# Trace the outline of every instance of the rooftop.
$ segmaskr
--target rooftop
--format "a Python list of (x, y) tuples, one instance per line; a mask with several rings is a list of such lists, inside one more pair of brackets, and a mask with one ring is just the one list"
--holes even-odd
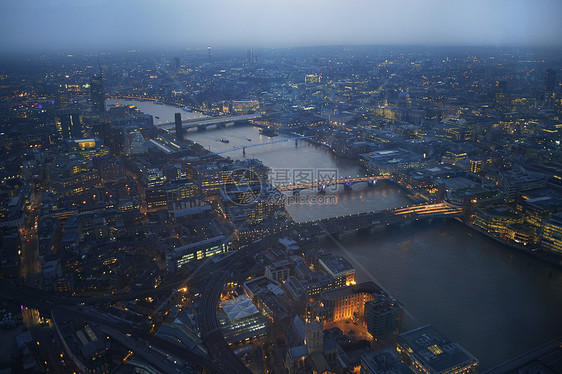
[(452, 342), (440, 332), (429, 324), (419, 328), (399, 335), (398, 340), (398, 344), (408, 350), (411, 350), (414, 357), (425, 366), (437, 373), (447, 372), (455, 367), (466, 366), (478, 363), (478, 360), (458, 344)]
[(235, 298), (222, 301), (220, 304), (230, 321), (234, 321), (243, 319), (254, 315), (259, 313), (258, 309), (246, 295), (242, 295)]

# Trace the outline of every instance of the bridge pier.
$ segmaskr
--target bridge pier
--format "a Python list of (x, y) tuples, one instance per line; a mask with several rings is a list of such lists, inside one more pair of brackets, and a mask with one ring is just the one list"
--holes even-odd
[(344, 189), (347, 190), (352, 190), (352, 183), (350, 182), (345, 182), (344, 185)]
[(246, 155), (246, 147), (244, 147), (242, 148), (243, 152), (243, 155)]
[(300, 195), (300, 190), (298, 189), (293, 189), (292, 194), (294, 195), (292, 196), (296, 196)]
[(377, 181), (376, 179), (372, 180), (369, 180), (368, 182), (368, 186), (370, 187), (374, 187)]
[(206, 131), (206, 126), (204, 125), (198, 125), (197, 127), (197, 131), (203, 132), (201, 131)]
[(325, 193), (326, 191), (326, 187), (328, 186), (324, 185), (319, 185), (318, 188), (318, 192), (321, 193)]

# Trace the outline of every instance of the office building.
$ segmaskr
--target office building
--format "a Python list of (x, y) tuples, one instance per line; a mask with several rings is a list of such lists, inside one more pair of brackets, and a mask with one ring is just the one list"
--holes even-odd
[(92, 105), (94, 113), (98, 115), (102, 115), (105, 111), (105, 96), (103, 84), (103, 75), (93, 75), (90, 80), (90, 93)]
[(476, 374), (479, 364), (478, 360), (458, 344), (452, 342), (435, 328), (430, 325), (426, 325), (417, 329), (398, 335), (397, 351), (403, 361), (417, 374), (443, 374), (447, 373), (464, 374)]
[(545, 186), (548, 178), (548, 175), (538, 172), (530, 171), (521, 167), (506, 171), (499, 172), (499, 182), (500, 188), (506, 202), (514, 202), (521, 192)]
[(361, 365), (360, 374), (413, 374), (412, 370), (407, 365), (403, 363), (395, 350), (388, 348), (386, 349), (366, 353), (361, 356)]
[(209, 239), (200, 241), (172, 249), (167, 252), (166, 256), (169, 271), (174, 271), (191, 262), (201, 260), (219, 254), (223, 254), (229, 251), (231, 246), (231, 241), (222, 235)]
[(235, 113), (246, 113), (255, 111), (259, 109), (259, 101), (255, 100), (248, 100), (244, 101), (233, 101), (232, 104), (232, 111)]
[(541, 240), (541, 247), (545, 250), (554, 253), (558, 254), (562, 254), (562, 213), (556, 213), (551, 218), (544, 221), (544, 226), (542, 231)]
[(365, 303), (376, 299), (377, 295), (383, 293), (373, 282), (367, 282), (356, 285), (342, 287), (322, 292), (320, 300), (320, 308), (311, 307), (309, 314), (309, 320), (318, 319), (327, 322), (335, 322), (343, 320), (357, 319), (363, 321), (365, 313)]
[(544, 87), (547, 94), (551, 93), (555, 90), (556, 86), (556, 73), (557, 72), (552, 69), (547, 69), (545, 73), (545, 80)]
[(280, 260), (266, 266), (265, 269), (265, 276), (274, 280), (279, 283), (283, 283), (287, 280), (290, 275), (290, 262), (287, 260)]
[(49, 171), (51, 189), (57, 193), (63, 195), (75, 195), (81, 193), (90, 188), (100, 183), (100, 177), (98, 172), (93, 166), (91, 162), (71, 154), (71, 157), (62, 157), (58, 158), (54, 165)]
[(183, 132), (184, 132), (182, 125), (181, 113), (175, 113), (175, 126), (176, 138), (178, 141), (182, 141), (184, 140), (184, 136)]
[(59, 140), (75, 138), (80, 138), (83, 136), (82, 121), (80, 112), (79, 108), (71, 107), (73, 108), (69, 108), (59, 109), (55, 111), (55, 116), (54, 120), (57, 133)]
[(355, 284), (354, 274), (355, 276), (355, 270), (346, 260), (339, 256), (329, 255), (325, 255), (319, 258), (318, 262), (323, 271), (325, 271), (333, 280), (334, 288), (342, 287), (351, 285)]
[(222, 301), (220, 304), (223, 315), (219, 315), (219, 323), (225, 339), (228, 343), (234, 343), (257, 337), (266, 333), (266, 321), (264, 317), (257, 308), (247, 296), (243, 294), (235, 298)]
[(368, 331), (375, 340), (391, 338), (397, 335), (403, 324), (403, 319), (404, 311), (400, 304), (394, 299), (390, 297), (386, 297), (381, 295), (374, 300), (369, 301), (365, 303), (365, 319)]
[(511, 104), (510, 98), (508, 92), (507, 81), (497, 81), (495, 89), (495, 99), (496, 109), (503, 112), (510, 110)]

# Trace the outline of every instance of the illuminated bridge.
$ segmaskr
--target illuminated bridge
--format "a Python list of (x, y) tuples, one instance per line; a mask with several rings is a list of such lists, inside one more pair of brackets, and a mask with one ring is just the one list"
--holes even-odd
[(340, 234), (360, 230), (371, 230), (397, 224), (401, 225), (408, 224), (421, 219), (426, 219), (450, 217), (458, 217), (462, 214), (462, 209), (445, 203), (438, 203), (434, 204), (425, 204), (393, 209), (354, 214), (299, 223), (295, 224), (295, 228), (301, 229), (305, 231), (310, 235), (333, 234)]
[[(221, 126), (227, 123), (232, 122), (242, 121), (260, 118), (263, 116), (260, 114), (249, 114), (251, 115), (229, 116), (211, 117), (194, 119), (182, 120), (182, 127), (185, 129), (195, 128), (203, 130), (212, 125)], [(161, 128), (165, 130), (175, 130), (175, 122), (170, 122), (161, 124), (154, 125), (157, 127)]]

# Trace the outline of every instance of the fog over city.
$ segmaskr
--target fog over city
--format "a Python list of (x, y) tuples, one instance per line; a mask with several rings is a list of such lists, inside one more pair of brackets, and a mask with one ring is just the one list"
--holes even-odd
[(14, 2), (4, 1), (0, 4), (1, 40), (3, 53), (82, 49), (141, 48), (206, 48), (208, 44), (217, 47), (279, 47), (356, 44), (378, 44), (520, 46), (560, 46), (562, 3), (556, 0), (523, 1), (486, 0), (466, 1), (429, 0), (425, 1), (317, 0), (301, 1), (293, 0), (275, 1), (245, 0), (190, 1), (168, 0), (162, 1), (56, 0), (46, 1), (25, 0)]

